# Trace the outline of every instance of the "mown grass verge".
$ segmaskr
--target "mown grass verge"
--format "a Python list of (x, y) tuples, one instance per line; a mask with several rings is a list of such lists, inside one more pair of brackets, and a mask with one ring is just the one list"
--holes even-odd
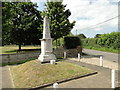
[(108, 48), (103, 47), (99, 48), (94, 47), (90, 46), (84, 46), (83, 48), (89, 49), (102, 51), (114, 53), (120, 53), (120, 49), (116, 49)]
[[(18, 46), (16, 45), (8, 45), (4, 46), (0, 46), (0, 54), (6, 54), (17, 53), (18, 49)], [(35, 45), (30, 45), (26, 46), (23, 46), (21, 47), (23, 52), (24, 49), (24, 51), (33, 50), (31, 49), (36, 49), (36, 50), (40, 49), (40, 46), (39, 45), (33, 46)]]
[(11, 70), (12, 74), (14, 83), (15, 84), (15, 88), (30, 88), (39, 87), (41, 85), (48, 84), (46, 83), (51, 83), (61, 80), (71, 78), (77, 76), (84, 75), (82, 74), (87, 74), (93, 72), (93, 70), (88, 69), (84, 67), (79, 66), (71, 63), (65, 62), (57, 62), (57, 64), (53, 65), (52, 65), (48, 63), (44, 64), (40, 64), (40, 61), (36, 60), (31, 60), (33, 61), (26, 62), (26, 63), (14, 66), (9, 67), (11, 68)]

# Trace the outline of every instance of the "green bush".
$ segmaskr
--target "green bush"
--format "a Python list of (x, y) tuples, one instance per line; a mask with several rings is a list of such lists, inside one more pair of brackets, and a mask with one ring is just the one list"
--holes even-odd
[(83, 46), (88, 46), (97, 47), (99, 46), (95, 43), (97, 43), (97, 39), (95, 38), (85, 38), (87, 39), (82, 39), (82, 42)]
[(113, 33), (103, 34), (98, 37), (100, 38), (90, 38), (82, 39), (82, 43), (84, 47), (95, 48), (108, 48), (112, 50), (115, 49), (116, 50), (120, 49), (120, 32), (111, 32)]
[(65, 37), (64, 40), (64, 47), (67, 49), (72, 49), (78, 47), (76, 46), (81, 46), (82, 44), (81, 45), (81, 41), (78, 37), (72, 36), (70, 37)]
[(109, 34), (104, 34), (99, 37), (101, 38), (98, 38), (97, 43), (98, 44), (101, 46), (108, 48), (111, 48), (116, 49), (120, 48), (120, 39), (119, 41), (120, 32), (113, 32)]

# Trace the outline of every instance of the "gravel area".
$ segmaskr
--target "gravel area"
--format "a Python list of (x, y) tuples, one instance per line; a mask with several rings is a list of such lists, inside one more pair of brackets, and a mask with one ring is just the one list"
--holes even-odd
[[(95, 65), (100, 66), (100, 59), (95, 57), (82, 57), (80, 60), (80, 62), (82, 62)], [(118, 63), (109, 61), (104, 59), (103, 60), (103, 67), (107, 67), (106, 68), (118, 70)], [(78, 61), (78, 59), (76, 58), (68, 58), (69, 60), (73, 60)]]

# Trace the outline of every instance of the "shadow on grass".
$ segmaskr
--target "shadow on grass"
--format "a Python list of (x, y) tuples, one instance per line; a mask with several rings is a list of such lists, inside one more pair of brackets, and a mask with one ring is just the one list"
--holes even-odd
[(82, 52), (82, 54), (83, 56), (88, 55), (88, 54)]
[(16, 62), (12, 62), (4, 63), (0, 64), (0, 66), (4, 66), (11, 65), (17, 65), (22, 64), (29, 61), (37, 59), (35, 58), (30, 58), (28, 59)]
[(57, 59), (65, 59), (62, 57), (58, 56)]
[(20, 49), (22, 50), (17, 50), (17, 52), (26, 51), (37, 51), (42, 49)]
[(18, 51), (16, 50), (13, 50), (9, 51), (5, 51), (5, 53), (16, 53)]
[(92, 55), (86, 53), (82, 53), (82, 57), (87, 58), (93, 58), (94, 57), (99, 58), (101, 56), (103, 57), (103, 55)]
[(16, 49), (16, 50), (5, 51), (5, 53), (17, 53), (21, 52), (34, 51), (41, 51), (41, 49), (24, 49), (20, 50)]

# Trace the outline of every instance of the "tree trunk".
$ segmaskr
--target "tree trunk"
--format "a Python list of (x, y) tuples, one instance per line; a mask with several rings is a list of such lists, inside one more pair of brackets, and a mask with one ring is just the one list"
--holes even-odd
[(19, 51), (21, 51), (21, 44), (19, 44)]
[(56, 50), (57, 48), (57, 38), (56, 40)]

